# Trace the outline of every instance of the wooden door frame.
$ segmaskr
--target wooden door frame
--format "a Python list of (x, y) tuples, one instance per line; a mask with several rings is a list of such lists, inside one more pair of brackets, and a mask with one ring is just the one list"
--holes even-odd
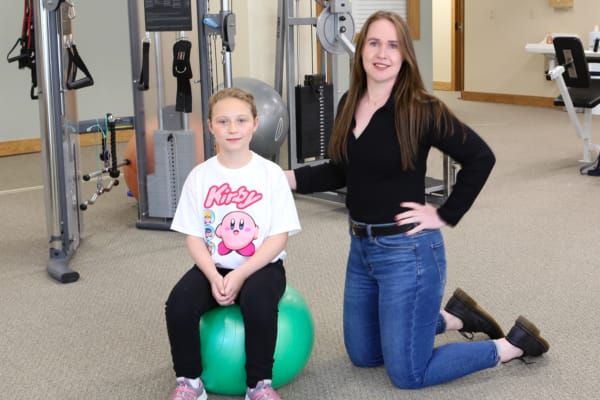
[(464, 89), (464, 37), (465, 35), (464, 0), (452, 0), (452, 27), (453, 25), (451, 44), (452, 48), (451, 53), (451, 82), (452, 90), (462, 92)]

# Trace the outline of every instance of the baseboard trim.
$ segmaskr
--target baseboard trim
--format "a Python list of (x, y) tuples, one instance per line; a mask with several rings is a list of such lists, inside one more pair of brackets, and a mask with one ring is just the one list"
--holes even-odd
[(432, 86), (433, 89), (435, 90), (452, 91), (454, 90), (452, 82), (437, 81), (433, 81)]
[[(33, 153), (41, 152), (41, 139), (24, 139), (22, 140), (17, 140), (0, 142), (0, 156), (9, 156)], [(100, 133), (92, 133), (90, 134), (84, 134), (80, 135), (79, 139), (81, 147), (99, 145), (100, 143)], [(123, 130), (121, 131), (117, 131), (117, 142), (127, 142), (134, 134), (134, 130)]]
[(553, 102), (555, 98), (549, 97), (532, 96), (508, 94), (493, 93), (479, 92), (461, 91), (461, 98), (464, 100), (508, 104), (539, 107), (550, 108), (554, 108)]

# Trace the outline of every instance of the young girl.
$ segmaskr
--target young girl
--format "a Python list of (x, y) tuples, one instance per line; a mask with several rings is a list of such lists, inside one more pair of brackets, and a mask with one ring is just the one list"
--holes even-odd
[(281, 167), (250, 151), (250, 141), (258, 126), (258, 118), (253, 96), (239, 89), (232, 88), (219, 91), (210, 98), (208, 123), (219, 149), (218, 154), (193, 169), (186, 180), (171, 228), (187, 235), (186, 244), (195, 264), (174, 287), (166, 303), (166, 320), (177, 383), (170, 400), (205, 400), (207, 396), (200, 378), (202, 370), (199, 337), (199, 320), (204, 313), (215, 307), (239, 303), (245, 326), (245, 338), (247, 385), (246, 400), (281, 400), (271, 385), (273, 358), (277, 334), (278, 303), (285, 289), (286, 281), (283, 262), (287, 237), (300, 231), (300, 226), (292, 195)]

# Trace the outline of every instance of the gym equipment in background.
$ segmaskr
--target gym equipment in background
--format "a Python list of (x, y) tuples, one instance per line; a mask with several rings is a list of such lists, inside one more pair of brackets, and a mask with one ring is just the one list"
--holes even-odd
[[(209, 0), (196, 0), (197, 19), (188, 18), (190, 0), (166, 4), (162, 1), (144, 1), (145, 25), (141, 30), (139, 10), (136, 0), (128, 0), (132, 68), (135, 127), (135, 146), (130, 145), (126, 151), (131, 164), (125, 167), (125, 178), (132, 193), (138, 201), (138, 228), (168, 230), (181, 183), (192, 165), (193, 153), (189, 149), (196, 148), (196, 163), (215, 155), (214, 140), (208, 129), (206, 118), (199, 117), (207, 114), (209, 98), (219, 86), (217, 68), (223, 67), (222, 87), (231, 87), (233, 83), (231, 60), (231, 53), (235, 47), (236, 21), (228, 0), (221, 0), (219, 13), (209, 13)], [(162, 42), (169, 38), (169, 33), (178, 29), (175, 44), (184, 43), (184, 30), (193, 29), (197, 23), (198, 45), (198, 59), (186, 48), (181, 51), (174, 49), (174, 59), (172, 73), (177, 76), (182, 67), (199, 68), (199, 75), (201, 100), (198, 109), (187, 115), (188, 108), (182, 106), (179, 116), (181, 131), (196, 131), (195, 146), (190, 140), (180, 138), (174, 126), (167, 127), (162, 113), (165, 108), (165, 82), (167, 78), (163, 71)], [(260, 120), (260, 126), (251, 143), (251, 149), (266, 158), (277, 162), (281, 145), (287, 136), (289, 128), (289, 119), (287, 109), (277, 92), (261, 81), (249, 78), (236, 78), (236, 84), (252, 93), (256, 99)], [(145, 104), (157, 104), (156, 114), (146, 111)], [(149, 61), (150, 45), (154, 50), (154, 65)], [(217, 61), (217, 48), (220, 44), (221, 56)], [(133, 173), (137, 174), (137, 183), (131, 182)], [(203, 152), (199, 157), (197, 150), (201, 144)], [(174, 144), (183, 141), (188, 144), (179, 146)], [(150, 43), (150, 31), (155, 35)], [(161, 131), (169, 132), (163, 138)], [(182, 78), (189, 80), (189, 74)], [(156, 131), (150, 127), (159, 127)], [(185, 98), (184, 105), (189, 104)], [(191, 81), (192, 85), (199, 82)]]
[[(35, 87), (39, 85), (38, 101), (40, 113), (40, 125), (43, 161), (45, 165), (44, 172), (44, 190), (49, 250), (47, 270), (51, 277), (64, 284), (79, 280), (79, 274), (70, 268), (69, 263), (80, 243), (83, 221), (80, 213), (96, 200), (99, 195), (110, 189), (119, 182), (114, 180), (108, 186), (98, 185), (95, 195), (85, 202), (81, 202), (79, 140), (81, 122), (77, 120), (76, 90), (93, 85), (93, 79), (73, 44), (72, 23), (75, 16), (74, 3), (63, 0), (38, 0), (25, 2), (25, 14), (23, 30), (21, 56), (17, 58), (20, 64), (37, 71), (30, 97), (35, 98)], [(95, 171), (94, 176), (107, 172), (115, 179), (119, 174), (115, 144), (113, 140), (111, 153), (103, 149), (107, 170)], [(85, 77), (77, 80), (77, 73), (80, 68)], [(31, 39), (35, 31), (35, 46)], [(109, 159), (110, 153), (115, 158)]]
[[(30, 98), (33, 100), (37, 100), (38, 96), (36, 92), (37, 88), (37, 76), (35, 50), (35, 25), (33, 4), (33, 0), (24, 0), (24, 10), (21, 35), (17, 40), (7, 55), (7, 61), (10, 63), (18, 61), (18, 69), (30, 68), (32, 85), (30, 91)], [(10, 56), (13, 52), (20, 44), (19, 54), (15, 56)]]
[(258, 154), (273, 161), (278, 161), (280, 148), (286, 137), (289, 127), (289, 120), (287, 108), (280, 96), (271, 86), (257, 79), (249, 78), (234, 78), (232, 82), (233, 86), (243, 89), (249, 92), (254, 96), (259, 120), (259, 125), (253, 137), (249, 147)]
[(44, 189), (49, 249), (49, 258), (47, 270), (51, 277), (63, 283), (73, 282), (79, 280), (79, 274), (70, 268), (69, 262), (79, 245), (83, 221), (80, 214), (79, 201), (81, 197), (79, 177), (79, 134), (76, 104), (76, 90), (65, 90), (65, 72), (63, 66), (67, 65), (68, 56), (64, 41), (71, 34), (72, 12), (72, 4), (56, 1), (35, 0), (33, 9), (36, 35), (35, 54), (38, 75), (40, 122), (42, 149), (42, 156), (45, 164)]
[(325, 82), (325, 78), (322, 74), (305, 75), (304, 85), (297, 85), (295, 89), (296, 114), (297, 118), (296, 124), (297, 138), (297, 158), (300, 163), (327, 158), (327, 149), (333, 124), (333, 84)]
[[(178, 2), (144, 1), (141, 8), (138, 0), (128, 0), (131, 60), (132, 70), (135, 138), (128, 144), (125, 153), (131, 164), (124, 168), (125, 180), (132, 196), (136, 198), (138, 205), (137, 227), (143, 229), (170, 230), (170, 221), (174, 214), (184, 180), (191, 169), (199, 162), (204, 161), (202, 125), (199, 106), (192, 104), (193, 86), (196, 82), (190, 80), (192, 76), (192, 66), (196, 63), (187, 31), (194, 30), (191, 0), (183, 0)], [(169, 50), (172, 55), (168, 68), (163, 56), (171, 40), (173, 44)]]
[[(99, 159), (103, 164), (103, 168), (88, 174), (84, 174), (82, 178), (86, 181), (96, 178), (96, 190), (89, 199), (81, 203), (79, 207), (81, 211), (87, 210), (89, 206), (95, 204), (99, 196), (111, 191), (114, 186), (118, 186), (121, 173), (120, 167), (127, 166), (130, 162), (126, 158), (122, 163), (118, 163), (116, 136), (116, 131), (117, 123), (121, 121), (108, 112), (105, 116), (103, 127), (99, 123), (94, 126), (101, 134), (101, 150), (99, 155)], [(103, 179), (106, 173), (112, 178), (107, 185), (104, 184)], [(110, 142), (110, 149), (107, 147)], [(107, 135), (110, 131), (110, 136)]]
[[(128, 142), (122, 156), (129, 162), (122, 169), (124, 178), (131, 196), (139, 200), (138, 177), (138, 157), (136, 147), (136, 137), (132, 136)], [(147, 124), (144, 139), (145, 146), (144, 151), (145, 166), (144, 166), (147, 176), (155, 174), (155, 166), (154, 133), (158, 126), (158, 120), (151, 124)], [(162, 109), (163, 129), (170, 130), (183, 130), (183, 122), (181, 118), (181, 113), (177, 112), (174, 105), (167, 105)], [(203, 160), (203, 151), (202, 130), (199, 124), (193, 130), (195, 136), (194, 145), (194, 158), (196, 164)]]
[[(246, 388), (244, 325), (240, 310), (238, 305), (223, 307), (218, 307), (203, 315), (200, 322), (200, 334), (203, 371), (201, 377), (207, 391), (223, 395), (244, 395)], [(314, 323), (309, 309), (301, 294), (295, 289), (288, 285), (279, 303), (278, 326), (277, 340), (274, 356), (273, 377), (273, 387), (278, 388), (292, 381), (305, 367), (310, 357), (314, 342)]]
[[(588, 164), (587, 167), (592, 167), (592, 155), (594, 151), (600, 153), (600, 145), (593, 143), (591, 134), (592, 120), (592, 109), (600, 103), (600, 79), (592, 79), (582, 42), (578, 37), (568, 36), (559, 36), (552, 38), (558, 65), (549, 70), (548, 77), (555, 81), (561, 95), (554, 100), (554, 106), (564, 106), (575, 129), (577, 135), (583, 142), (583, 157), (581, 161)], [(576, 108), (583, 108), (583, 126), (576, 113)], [(600, 171), (596, 172), (600, 175)]]

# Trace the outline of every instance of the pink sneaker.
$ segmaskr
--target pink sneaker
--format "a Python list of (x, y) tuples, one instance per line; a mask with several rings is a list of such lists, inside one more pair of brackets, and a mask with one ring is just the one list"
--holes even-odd
[(257, 383), (256, 387), (252, 389), (248, 388), (246, 392), (245, 400), (281, 400), (281, 397), (277, 393), (272, 387), (272, 380), (262, 380)]
[(207, 400), (207, 395), (201, 380), (198, 389), (194, 388), (189, 378), (177, 379), (177, 387), (173, 391), (170, 396), (170, 400)]

